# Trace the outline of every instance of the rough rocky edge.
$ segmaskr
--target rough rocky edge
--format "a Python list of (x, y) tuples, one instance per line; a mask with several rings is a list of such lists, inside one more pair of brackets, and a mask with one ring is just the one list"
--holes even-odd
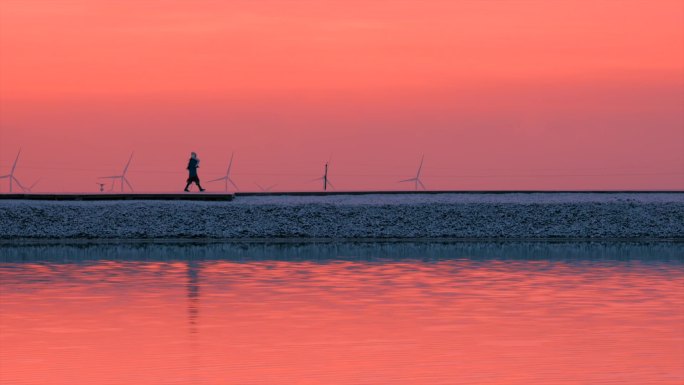
[(283, 238), (305, 239), (450, 238), (518, 238), (531, 239), (554, 238), (655, 238), (684, 239), (684, 193), (624, 193), (606, 194), (584, 193), (512, 193), (508, 194), (362, 195), (309, 196), (243, 196), (229, 202), (161, 201), (110, 201), (64, 202), (17, 200), (0, 201), (0, 239), (107, 239), (124, 238), (147, 239), (193, 238), (252, 239)]

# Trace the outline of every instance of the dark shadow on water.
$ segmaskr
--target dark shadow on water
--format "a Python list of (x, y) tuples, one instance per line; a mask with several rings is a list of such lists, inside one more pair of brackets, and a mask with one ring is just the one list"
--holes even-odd
[(187, 282), (186, 286), (187, 288), (188, 310), (188, 320), (191, 333), (196, 333), (196, 327), (199, 314), (200, 284), (200, 268), (201, 270), (200, 262), (196, 260), (189, 260), (187, 263)]

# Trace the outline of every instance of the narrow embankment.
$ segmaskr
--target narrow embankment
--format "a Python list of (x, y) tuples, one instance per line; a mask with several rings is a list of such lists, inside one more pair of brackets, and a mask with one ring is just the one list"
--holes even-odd
[(511, 193), (503, 194), (361, 195), (309, 196), (257, 196), (239, 197), (231, 202), (130, 201), (59, 202), (18, 200), (0, 200), (0, 240), (34, 239), (114, 239), (118, 238), (153, 239), (186, 238), (247, 239), (291, 238), (301, 239), (452, 238), (542, 239), (547, 238), (579, 239), (644, 238), (684, 239), (684, 193), (626, 193), (604, 194), (582, 193)]

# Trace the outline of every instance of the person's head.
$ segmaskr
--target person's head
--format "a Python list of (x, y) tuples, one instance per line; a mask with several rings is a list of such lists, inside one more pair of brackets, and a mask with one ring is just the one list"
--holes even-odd
[(197, 154), (195, 152), (191, 152), (191, 157), (192, 159), (196, 159), (197, 158)]

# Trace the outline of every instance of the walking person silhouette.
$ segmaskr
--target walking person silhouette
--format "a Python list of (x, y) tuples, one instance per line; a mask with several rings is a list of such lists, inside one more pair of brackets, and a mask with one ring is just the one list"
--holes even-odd
[(200, 160), (197, 158), (197, 154), (195, 152), (191, 152), (191, 157), (188, 164), (187, 169), (189, 171), (189, 175), (187, 180), (187, 184), (184, 190), (185, 192), (189, 192), (190, 185), (194, 182), (198, 187), (200, 191), (205, 191), (200, 184), (200, 181), (197, 173), (197, 169), (199, 165)]

